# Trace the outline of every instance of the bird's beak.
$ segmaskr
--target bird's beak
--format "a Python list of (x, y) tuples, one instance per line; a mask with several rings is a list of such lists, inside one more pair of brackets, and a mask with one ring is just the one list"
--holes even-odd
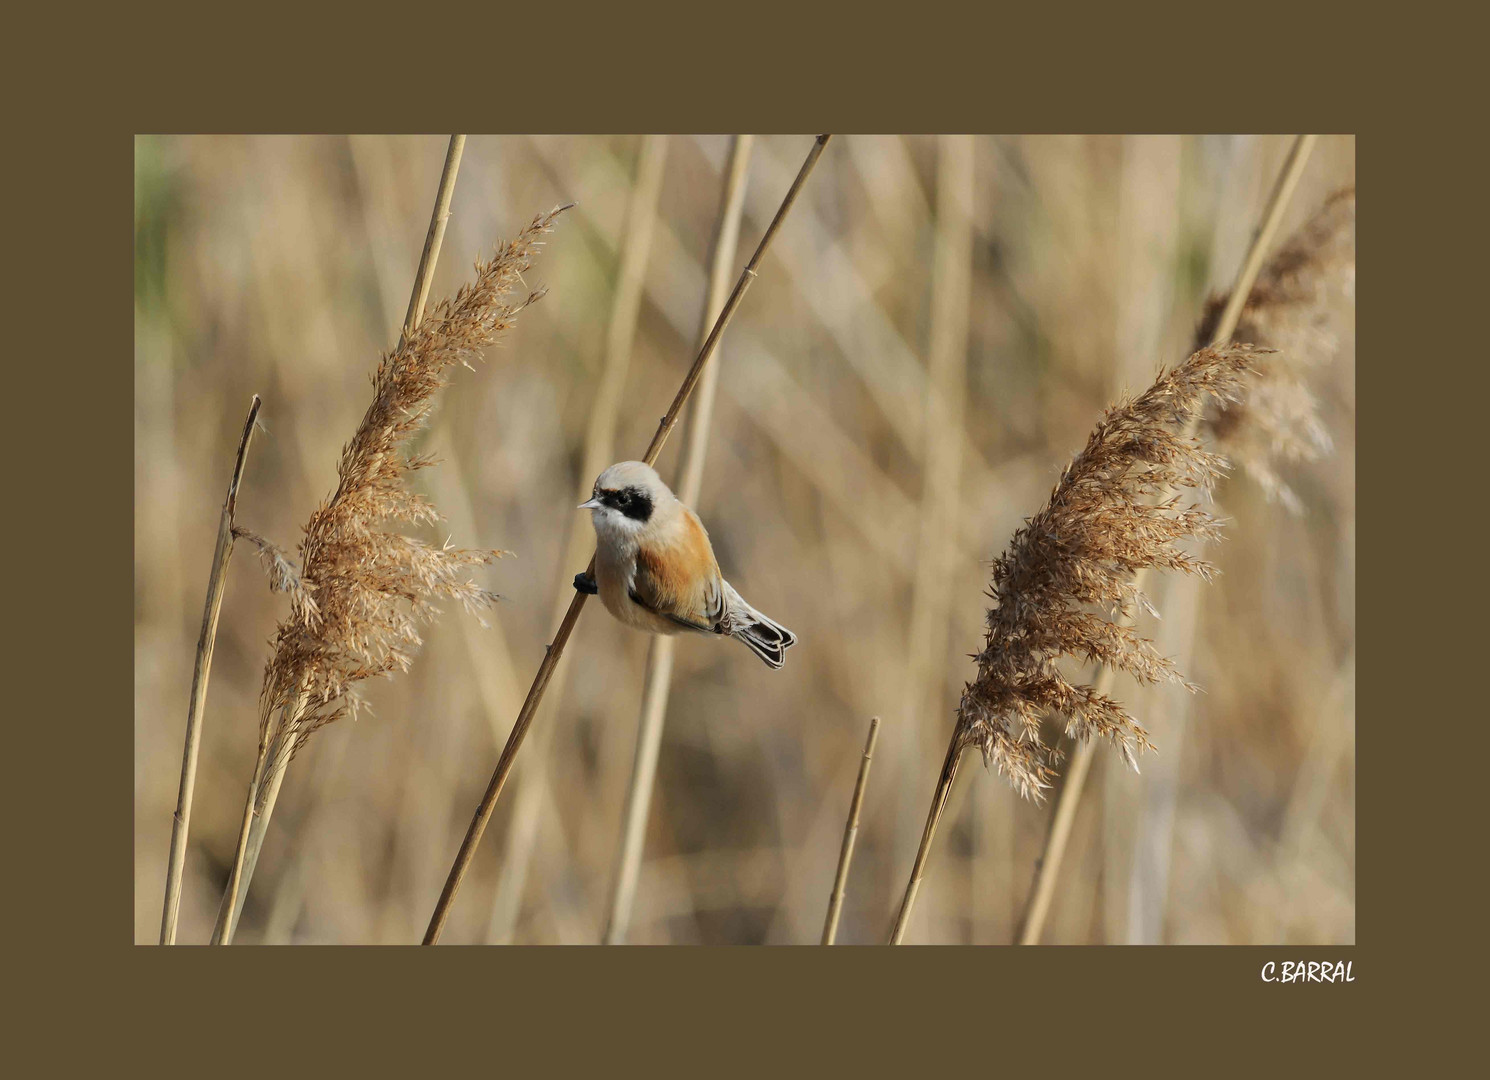
[(598, 508), (602, 505), (597, 498), (593, 498), (579, 505), (576, 509), (593, 509)]

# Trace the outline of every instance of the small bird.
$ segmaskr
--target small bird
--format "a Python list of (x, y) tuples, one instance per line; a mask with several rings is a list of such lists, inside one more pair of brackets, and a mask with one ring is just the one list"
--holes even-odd
[(622, 623), (651, 633), (672, 634), (688, 631), (738, 638), (773, 669), (782, 667), (785, 650), (797, 642), (795, 635), (749, 605), (721, 575), (707, 534), (695, 513), (676, 498), (654, 469), (640, 461), (626, 461), (608, 467), (595, 482), (592, 498), (577, 508), (590, 510), (597, 539), (595, 580), (577, 574), (574, 587), (592, 595), (598, 592), (607, 609)]

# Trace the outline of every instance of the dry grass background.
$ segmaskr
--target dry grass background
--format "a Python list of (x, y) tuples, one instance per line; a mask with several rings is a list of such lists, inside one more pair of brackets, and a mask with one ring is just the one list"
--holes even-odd
[[(840, 943), (882, 941), (904, 886), (959, 695), (982, 637), (989, 566), (1115, 397), (1186, 355), (1207, 293), (1229, 283), (1289, 142), (1285, 137), (976, 137), (952, 152), (937, 138), (840, 136), (830, 145), (722, 344), (719, 393), (700, 508), (730, 579), (801, 638), (781, 673), (714, 641), (680, 643), (630, 941), (805, 944), (819, 939), (869, 715), (883, 717), (838, 935)], [(431, 628), (409, 674), (368, 687), (371, 714), (321, 731), (289, 774), (243, 915), (239, 942), (417, 942), (460, 839), (553, 627), (555, 582), (581, 568), (560, 564), (602, 359), (641, 143), (636, 137), (471, 137), (430, 300), (454, 293), (476, 260), (548, 207), (574, 200), (527, 280), (550, 290), (472, 371), (457, 369), (418, 448), (443, 459), (416, 479), (450, 521), (428, 540), (514, 551), (478, 578), (504, 597), (487, 630), (453, 607)], [(250, 394), (263, 394), (262, 424), (236, 506), (239, 524), (292, 549), (311, 510), (334, 488), (339, 451), (361, 418), (378, 355), (396, 343), (444, 154), (444, 137), (142, 138), (136, 143), (135, 940), (155, 941), (194, 649), (220, 504)], [(1138, 623), (1205, 694), (1119, 682), (1116, 691), (1160, 748), (1135, 776), (1112, 754), (1097, 758), (1044, 936), (1049, 942), (1354, 942), (1354, 315), (1347, 301), (1330, 310), (1339, 353), (1313, 376), (1334, 451), (1284, 471), (1304, 513), (1292, 514), (1239, 472), (1216, 489), (1229, 539), (1207, 553), (1222, 573), (1200, 591), (1165, 580), (1152, 588), (1164, 621)], [(588, 610), (569, 647), (569, 682), (541, 757), (533, 739), (517, 761), (539, 813), (515, 921), (495, 904), (515, 799), (504, 797), (452, 914), (445, 941), (595, 942), (602, 931), (635, 735), (647, 640)], [(257, 744), (257, 697), (269, 640), (286, 610), (246, 551), (232, 563), (208, 699), (179, 940), (206, 941), (227, 874)], [(640, 454), (692, 356), (728, 138), (669, 138), (616, 440), (618, 458)], [(1026, 802), (973, 759), (956, 787), (906, 941), (1010, 941), (1051, 810)], [(958, 480), (947, 551), (928, 554), (918, 525), (926, 458), (948, 453), (926, 434), (937, 222), (938, 168), (971, 156), (971, 264)], [(807, 138), (755, 139), (740, 248), (749, 251), (797, 170)], [(1355, 173), (1353, 138), (1321, 138), (1284, 222), (1285, 236)], [(942, 663), (911, 662), (907, 642), (921, 557), (945, 559), (946, 583), (915, 618), (945, 633)], [(684, 440), (673, 440), (658, 465), (671, 478)]]

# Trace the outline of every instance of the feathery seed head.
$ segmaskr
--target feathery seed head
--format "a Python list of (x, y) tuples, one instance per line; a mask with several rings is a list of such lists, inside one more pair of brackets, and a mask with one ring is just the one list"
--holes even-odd
[(1211, 566), (1183, 550), (1180, 542), (1215, 538), (1220, 523), (1198, 505), (1184, 505), (1179, 491), (1208, 491), (1225, 469), (1225, 460), (1202, 449), (1189, 427), (1206, 401), (1236, 402), (1242, 379), (1268, 350), (1236, 344), (1222, 349), (1202, 348), (1174, 369), (1163, 371), (1142, 395), (1111, 407), (1057, 482), (1046, 506), (1023, 524), (993, 568), (985, 647), (976, 657), (978, 673), (965, 687), (958, 710), (957, 737), (961, 746), (976, 745), (1024, 797), (1042, 799), (1058, 755), (1040, 740), (1040, 721), (1048, 711), (1065, 715), (1067, 733), (1083, 740), (1103, 736), (1136, 768), (1136, 754), (1152, 747), (1146, 733), (1117, 701), (1089, 686), (1072, 683), (1056, 667), (1062, 657), (1107, 665), (1144, 682), (1174, 681), (1193, 689), (1150, 642), (1124, 623), (1139, 607), (1153, 611), (1132, 576), (1152, 567), (1210, 576)]
[[(1283, 354), (1263, 363), (1245, 401), (1219, 407), (1205, 421), (1214, 441), (1268, 494), (1296, 513), (1303, 508), (1279, 472), (1283, 465), (1317, 460), (1331, 449), (1331, 440), (1319, 416), (1318, 403), (1309, 383), (1315, 368), (1333, 356), (1338, 344), (1330, 324), (1328, 302), (1335, 291), (1350, 295), (1354, 287), (1356, 200), (1353, 186), (1335, 192), (1263, 267), (1245, 305), (1234, 338), (1272, 346)], [(1228, 296), (1212, 297), (1197, 331), (1196, 348), (1209, 342)]]
[(266, 777), (284, 765), (314, 731), (360, 707), (355, 684), (372, 677), (407, 670), (420, 639), (417, 626), (439, 613), (432, 600), (453, 599), (477, 614), (498, 598), (468, 577), (469, 568), (492, 561), (503, 553), (431, 545), (388, 527), (395, 524), (433, 524), (443, 520), (433, 504), (405, 485), (408, 473), (435, 463), (431, 457), (408, 454), (408, 441), (427, 421), (435, 394), (448, 382), (450, 368), (476, 358), (543, 290), (531, 292), (517, 302), (510, 298), (562, 208), (539, 216), (489, 260), (477, 260), (475, 279), (441, 302), (382, 359), (373, 377), (373, 400), (340, 458), (337, 490), (316, 509), (305, 527), (298, 574), (278, 549), (254, 536), (274, 585), (290, 593), (291, 611), (278, 628), (260, 696), (260, 740), (270, 745)]

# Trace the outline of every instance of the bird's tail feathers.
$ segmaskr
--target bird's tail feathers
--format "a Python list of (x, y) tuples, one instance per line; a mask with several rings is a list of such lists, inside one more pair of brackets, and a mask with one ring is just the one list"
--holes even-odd
[(792, 632), (750, 606), (731, 588), (735, 602), (732, 635), (740, 640), (768, 665), (774, 669), (783, 667), (785, 651), (797, 642), (796, 636)]

